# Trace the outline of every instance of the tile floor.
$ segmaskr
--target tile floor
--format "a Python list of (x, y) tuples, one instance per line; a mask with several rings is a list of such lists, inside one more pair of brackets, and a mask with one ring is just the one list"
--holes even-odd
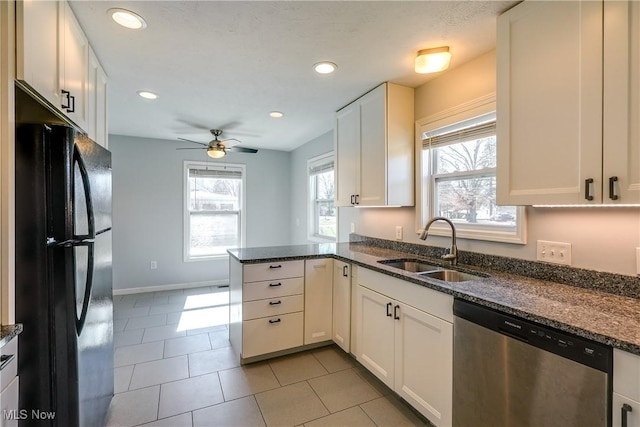
[(108, 426), (168, 426), (175, 427), (198, 426), (305, 426), (309, 427), (334, 426), (424, 426), (428, 424), (387, 388), (338, 347), (333, 345), (257, 363), (240, 366), (231, 350), (228, 338), (228, 291), (216, 288), (190, 289), (119, 296), (114, 297), (115, 391), (108, 417)]

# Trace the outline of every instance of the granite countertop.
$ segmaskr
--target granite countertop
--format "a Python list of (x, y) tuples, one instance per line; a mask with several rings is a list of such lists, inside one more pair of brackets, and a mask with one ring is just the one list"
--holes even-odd
[(385, 259), (418, 258), (450, 269), (450, 266), (438, 259), (421, 256), (406, 252), (359, 243), (330, 243), (319, 244), (233, 249), (227, 252), (241, 263), (254, 263), (313, 258), (331, 257), (358, 265), (470, 301), (545, 325), (640, 355), (640, 299), (619, 295), (594, 289), (590, 289), (508, 273), (484, 267), (459, 265), (456, 270), (485, 273), (491, 276), (480, 280), (461, 282), (444, 282), (387, 266), (378, 262)]
[(12, 339), (18, 335), (23, 331), (23, 324), (17, 324), (13, 325), (0, 325), (0, 348), (4, 347)]

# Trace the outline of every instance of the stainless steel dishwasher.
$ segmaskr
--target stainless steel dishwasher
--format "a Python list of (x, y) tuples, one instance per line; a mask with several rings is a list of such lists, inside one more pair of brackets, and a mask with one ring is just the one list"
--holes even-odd
[(507, 315), (457, 298), (454, 302), (454, 350), (453, 427), (611, 427), (612, 348), (604, 345), (519, 318)]

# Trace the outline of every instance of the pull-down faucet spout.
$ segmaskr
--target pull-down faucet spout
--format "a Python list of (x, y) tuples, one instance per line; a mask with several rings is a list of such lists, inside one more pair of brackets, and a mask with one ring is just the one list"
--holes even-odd
[(456, 235), (456, 231), (455, 226), (452, 221), (447, 218), (443, 217), (432, 217), (426, 224), (422, 233), (419, 237), (421, 240), (425, 240), (428, 236), (428, 231), (431, 225), (436, 221), (441, 220), (446, 222), (450, 225), (452, 232), (452, 241), (451, 248), (449, 248), (445, 254), (441, 256), (442, 259), (447, 260), (453, 265), (457, 265), (457, 254)]

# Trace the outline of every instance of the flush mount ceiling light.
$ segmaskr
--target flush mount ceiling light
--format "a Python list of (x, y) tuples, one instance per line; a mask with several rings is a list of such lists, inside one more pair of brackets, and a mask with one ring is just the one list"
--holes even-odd
[(448, 46), (419, 50), (415, 62), (415, 72), (420, 74), (438, 72), (447, 69), (449, 65), (451, 56)]
[(112, 18), (115, 22), (124, 27), (131, 29), (145, 29), (147, 25), (145, 20), (139, 15), (129, 10), (118, 8), (111, 8), (107, 12)]
[(320, 74), (329, 74), (333, 72), (337, 69), (337, 65), (334, 63), (325, 61), (323, 62), (315, 63), (313, 67), (316, 72)]
[(285, 114), (279, 111), (273, 111), (269, 113), (270, 117), (275, 118), (282, 118), (284, 115)]
[(137, 93), (140, 97), (151, 100), (154, 100), (158, 98), (158, 95), (152, 92), (148, 91), (138, 91)]

